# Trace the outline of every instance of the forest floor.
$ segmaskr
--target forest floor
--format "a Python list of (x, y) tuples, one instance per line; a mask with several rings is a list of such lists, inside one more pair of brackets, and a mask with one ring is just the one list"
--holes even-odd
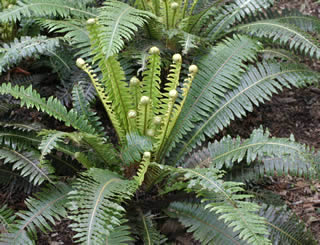
[[(228, 132), (237, 135), (247, 137), (253, 130), (261, 125), (265, 128), (268, 128), (272, 136), (281, 137), (289, 137), (292, 133), (298, 142), (306, 144), (320, 150), (320, 87), (313, 86), (305, 88), (286, 89), (278, 95), (273, 96), (272, 100), (257, 108), (244, 119), (235, 121), (231, 126)], [(284, 177), (273, 178), (267, 188), (272, 191), (278, 193), (286, 203), (308, 226), (320, 243), (320, 182), (307, 180), (302, 178)], [(53, 231), (46, 235), (40, 235), (40, 239), (38, 244), (48, 244), (52, 245), (67, 244), (72, 244), (72, 231), (68, 228), (69, 222), (65, 220), (57, 223)], [(282, 9), (286, 8), (293, 9), (297, 9), (306, 14), (320, 17), (320, 8), (311, 0), (278, 0), (277, 8)], [(17, 209), (25, 207), (23, 202), (24, 198), (22, 194), (17, 197), (13, 196), (14, 200), (10, 200), (11, 203), (15, 203)], [(188, 235), (180, 238), (180, 240), (177, 244), (189, 245), (196, 244)], [(311, 61), (301, 61), (306, 63), (320, 72), (320, 63), (311, 63)], [(0, 191), (0, 199), (3, 197)]]

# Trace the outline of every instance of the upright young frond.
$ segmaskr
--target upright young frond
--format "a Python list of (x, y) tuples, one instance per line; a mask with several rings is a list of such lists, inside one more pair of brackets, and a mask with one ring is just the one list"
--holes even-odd
[(75, 222), (69, 226), (77, 233), (74, 238), (79, 242), (86, 244), (105, 244), (107, 239), (115, 228), (119, 226), (123, 223), (122, 218), (125, 211), (121, 205), (123, 201), (130, 199), (136, 189), (136, 185), (135, 181), (124, 180), (119, 176), (107, 170), (92, 168), (85, 172), (74, 184), (74, 191), (71, 192), (69, 196), (69, 208), (71, 213), (69, 217)]
[(0, 22), (10, 22), (8, 21), (15, 22), (21, 20), (22, 17), (38, 17), (53, 16), (68, 17), (73, 16), (84, 17), (89, 18), (96, 17), (92, 10), (85, 7), (85, 5), (78, 1), (51, 0), (21, 0), (16, 2), (18, 3), (10, 8), (8, 8), (0, 13)]
[(6, 244), (19, 245), (33, 244), (32, 240), (37, 240), (37, 228), (44, 232), (51, 229), (51, 224), (54, 225), (56, 220), (60, 220), (60, 217), (67, 217), (67, 212), (65, 206), (64, 206), (67, 200), (67, 193), (71, 190), (69, 186), (63, 183), (59, 183), (54, 186), (49, 186), (46, 188), (44, 188), (39, 192), (34, 195), (34, 197), (27, 199), (26, 203), (28, 210), (17, 213), (18, 218), (16, 219), (14, 223), (10, 225), (8, 234), (4, 234), (4, 236), (0, 237), (0, 243), (2, 242)]
[(3, 44), (0, 48), (0, 74), (21, 61), (26, 58), (34, 57), (38, 57), (40, 55), (50, 55), (48, 56), (54, 55), (55, 51), (59, 45), (59, 38), (48, 38), (44, 36), (32, 37), (26, 36), (28, 37), (21, 37), (20, 40), (16, 39), (12, 42), (8, 44)]
[[(199, 115), (198, 124), (191, 132), (189, 137), (185, 135), (184, 143), (176, 147), (175, 151), (177, 152), (176, 159), (178, 160), (189, 151), (204, 140), (206, 136), (212, 137), (225, 127), (229, 125), (231, 120), (245, 116), (247, 111), (252, 111), (254, 107), (265, 101), (270, 99), (272, 94), (285, 87), (302, 85), (308, 83), (308, 81), (316, 80), (319, 75), (315, 72), (304, 66), (298, 65), (285, 64), (280, 66), (276, 64), (269, 63), (263, 63), (261, 64), (257, 64), (257, 68), (252, 66), (242, 76), (240, 85), (236, 89), (232, 90), (225, 95), (220, 105), (209, 114)], [(201, 115), (203, 119), (201, 121)]]
[(294, 25), (288, 24), (281, 22), (276, 19), (269, 20), (263, 20), (250, 23), (238, 26), (235, 29), (242, 32), (247, 33), (253, 36), (262, 37), (271, 39), (274, 43), (279, 43), (284, 46), (288, 46), (289, 48), (297, 51), (301, 53), (315, 58), (320, 59), (320, 46), (318, 41), (313, 37), (309, 34), (301, 30)]
[(219, 217), (218, 215), (206, 209), (204, 204), (194, 204), (183, 202), (175, 202), (170, 204), (168, 208), (167, 214), (173, 218), (177, 218), (184, 226), (188, 228), (186, 231), (192, 233), (193, 237), (204, 245), (209, 244), (223, 245), (228, 244), (248, 244), (245, 242), (240, 240), (238, 236), (240, 232), (234, 231), (225, 224), (218, 219)]
[(199, 67), (199, 71), (196, 75), (179, 117), (173, 129), (169, 138), (164, 152), (168, 153), (174, 147), (180, 142), (182, 141), (182, 137), (194, 128), (197, 121), (204, 116), (207, 116), (209, 112), (213, 110), (219, 105), (220, 101), (225, 95), (226, 91), (238, 85), (239, 78), (245, 66), (242, 62), (254, 60), (256, 53), (259, 48), (258, 44), (253, 40), (243, 36), (234, 36), (233, 39), (228, 39), (211, 49), (209, 53), (198, 59), (196, 63)]

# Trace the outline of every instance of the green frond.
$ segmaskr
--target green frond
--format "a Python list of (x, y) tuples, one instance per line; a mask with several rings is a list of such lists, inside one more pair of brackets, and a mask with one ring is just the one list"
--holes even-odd
[(152, 219), (153, 218), (152, 214), (149, 213), (145, 214), (140, 210), (139, 211), (139, 219), (136, 228), (138, 230), (138, 234), (139, 236), (142, 240), (144, 245), (157, 245), (164, 244), (167, 239), (166, 239), (164, 235), (159, 232)]
[(183, 202), (175, 202), (170, 204), (167, 213), (169, 217), (178, 219), (184, 226), (188, 228), (187, 231), (188, 233), (192, 233), (194, 238), (202, 244), (204, 245), (209, 244), (223, 245), (232, 244), (248, 244), (245, 242), (240, 240), (238, 236), (240, 232), (234, 231), (230, 228), (224, 223), (219, 220), (219, 216), (205, 208), (205, 204), (194, 204)]
[(121, 225), (123, 222), (122, 218), (125, 211), (121, 204), (126, 200), (130, 199), (136, 189), (136, 185), (135, 181), (124, 180), (119, 176), (107, 170), (91, 168), (91, 169), (82, 174), (83, 175), (74, 182), (74, 190), (69, 195), (69, 199), (70, 201), (68, 205), (71, 213), (69, 217), (75, 222), (69, 226), (77, 233), (74, 238), (78, 242), (89, 244), (105, 244), (107, 239), (115, 228)]
[(64, 18), (72, 16), (91, 18), (97, 17), (92, 11), (92, 10), (87, 8), (82, 4), (78, 1), (51, 0), (22, 0), (17, 2), (17, 4), (10, 8), (6, 9), (0, 13), (0, 22), (15, 22), (19, 21), (24, 17), (38, 17), (55, 16), (59, 16)]
[[(0, 228), (2, 232), (0, 233), (8, 233), (9, 228), (14, 221), (15, 219), (14, 211), (11, 209), (6, 205), (0, 207)], [(1, 234), (0, 236), (0, 242), (1, 240)]]
[(186, 185), (186, 191), (194, 191), (206, 204), (205, 208), (215, 213), (219, 216), (218, 220), (224, 220), (227, 226), (235, 231), (239, 232), (239, 238), (252, 244), (271, 244), (269, 240), (264, 236), (269, 234), (268, 233), (264, 218), (259, 216), (257, 213), (260, 208), (257, 204), (244, 200), (250, 197), (250, 195), (242, 194), (245, 190), (240, 186), (244, 185), (242, 183), (232, 182), (226, 182), (221, 180), (222, 176), (221, 172), (214, 168), (198, 168), (194, 169), (177, 169), (176, 171), (181, 173), (185, 177), (182, 183)]
[[(91, 66), (90, 66), (85, 63), (80, 68), (86, 72), (89, 76), (94, 87), (113, 125), (117, 133), (120, 143), (125, 143), (125, 136), (126, 132), (122, 122), (119, 116), (114, 109), (113, 100), (116, 96), (115, 94), (119, 89), (119, 88), (114, 91), (112, 85), (116, 86), (120, 84), (117, 83), (125, 83), (123, 80), (118, 81), (116, 80), (108, 80), (110, 73), (108, 76), (108, 69), (104, 62), (107, 62), (103, 56), (100, 56), (101, 61), (100, 62), (100, 67), (105, 76), (103, 76), (105, 81), (99, 81)], [(116, 76), (120, 76), (122, 80), (125, 79), (124, 73), (119, 64), (114, 58), (109, 62), (113, 62), (114, 66), (118, 68), (120, 73)], [(124, 108), (118, 106), (118, 111)], [(127, 88), (125, 87), (124, 92), (126, 93)], [(117, 96), (118, 104), (119, 105), (119, 98)], [(121, 116), (126, 118), (126, 114)], [(121, 84), (121, 87), (125, 86), (124, 84)], [(111, 92), (111, 98), (109, 97)], [(125, 103), (121, 103), (122, 106)], [(107, 84), (108, 88), (105, 86)], [(114, 82), (115, 84), (110, 83)], [(122, 102), (124, 101), (120, 100)], [(125, 109), (128, 110), (128, 108)]]
[(1, 163), (0, 168), (0, 182), (1, 186), (6, 189), (9, 196), (12, 192), (13, 193), (23, 192), (28, 194), (32, 192), (35, 186), (31, 183), (30, 183), (26, 177), (22, 177), (19, 173), (19, 172), (11, 170), (12, 169), (8, 166), (3, 166)]
[(152, 118), (159, 113), (160, 107), (160, 99), (162, 95), (160, 91), (160, 87), (161, 81), (160, 77), (161, 71), (161, 64), (160, 53), (156, 52), (154, 54), (150, 54), (148, 58), (146, 69), (143, 73), (142, 88), (142, 95), (144, 96), (148, 96), (150, 99), (151, 107), (149, 111), (153, 113), (147, 117)]
[(192, 49), (197, 49), (199, 46), (201, 39), (197, 36), (189, 33), (183, 32), (180, 36), (179, 34), (180, 40), (178, 41), (183, 49), (182, 48), (182, 53), (183, 55), (187, 55)]
[(141, 186), (144, 181), (145, 176), (147, 171), (150, 164), (151, 154), (150, 152), (145, 152), (143, 156), (142, 160), (137, 171), (136, 176), (134, 176), (134, 180), (137, 182), (138, 186)]
[(261, 49), (260, 53), (265, 60), (273, 60), (276, 58), (280, 59), (284, 61), (288, 61), (292, 63), (298, 63), (299, 61), (299, 57), (295, 55), (291, 52), (287, 50), (283, 49), (270, 48), (266, 48), (262, 50)]
[(315, 72), (304, 66), (296, 64), (284, 64), (280, 66), (278, 64), (268, 63), (258, 63), (257, 67), (251, 66), (245, 74), (243, 74), (240, 80), (241, 82), (237, 88), (224, 95), (224, 99), (219, 103), (222, 103), (213, 110), (210, 115), (207, 111), (207, 113), (199, 116), (198, 125), (189, 135), (184, 138), (184, 142), (175, 149), (177, 155), (176, 159), (178, 160), (198, 144), (204, 141), (205, 136), (212, 137), (225, 127), (229, 125), (231, 120), (237, 118), (241, 118), (246, 115), (246, 111), (252, 111), (254, 107), (265, 101), (270, 99), (272, 94), (285, 87), (296, 86), (306, 84), (310, 81), (316, 80), (319, 75)]
[(64, 36), (65, 40), (69, 41), (71, 45), (78, 45), (86, 43), (89, 45), (90, 41), (89, 37), (89, 33), (85, 28), (86, 21), (80, 19), (74, 20), (56, 20), (44, 19), (40, 19), (36, 22), (38, 23), (43, 27), (49, 30), (50, 32), (61, 33), (65, 34)]
[(197, 121), (204, 116), (208, 116), (210, 111), (219, 106), (221, 100), (229, 89), (238, 85), (239, 81), (239, 77), (246, 66), (241, 62), (251, 61), (255, 59), (256, 52), (259, 48), (258, 44), (253, 40), (243, 36), (234, 36), (233, 39), (227, 39), (210, 50), (210, 52), (198, 59), (196, 63), (199, 68), (199, 72), (196, 75), (179, 117), (172, 131), (165, 148), (164, 153), (168, 153), (173, 148), (182, 141), (183, 136), (191, 131), (195, 126)]
[[(261, 128), (253, 131), (249, 139), (243, 140), (239, 137), (235, 138), (228, 136), (223, 138), (219, 141), (212, 143), (209, 142), (208, 146), (200, 151), (195, 153), (189, 157), (185, 164), (186, 167), (204, 167), (213, 166), (218, 169), (231, 169), (235, 167), (234, 171), (230, 171), (230, 178), (239, 180), (240, 176), (242, 181), (245, 180), (259, 179), (265, 175), (273, 176), (276, 174), (280, 176), (289, 174), (293, 176), (297, 176), (314, 177), (318, 176), (315, 169), (312, 165), (312, 152), (306, 146), (286, 138), (280, 138), (270, 137), (270, 133)], [(245, 162), (238, 167), (234, 163), (240, 163), (243, 161)], [(249, 167), (254, 161), (258, 162)]]
[(4, 160), (4, 164), (13, 164), (11, 169), (21, 171), (20, 175), (23, 177), (28, 177), (29, 181), (35, 185), (39, 185), (45, 181), (53, 182), (53, 175), (52, 177), (53, 170), (52, 166), (47, 162), (40, 163), (39, 160), (40, 155), (37, 151), (30, 149), (18, 149), (14, 147), (4, 146), (6, 145), (0, 145), (0, 159)]
[(32, 37), (26, 36), (19, 39), (16, 38), (14, 41), (8, 44), (4, 43), (0, 48), (0, 74), (5, 71), (17, 64), (21, 61), (26, 58), (33, 57), (37, 57), (40, 55), (46, 55), (50, 56), (55, 54), (55, 50), (59, 47), (59, 38), (48, 38), (44, 36)]
[(83, 116), (79, 116), (75, 110), (67, 111), (66, 107), (62, 105), (60, 101), (53, 97), (49, 97), (48, 99), (41, 98), (39, 94), (34, 90), (33, 90), (31, 85), (26, 89), (23, 87), (16, 86), (12, 87), (11, 83), (5, 84), (5, 83), (0, 86), (0, 94), (9, 94), (15, 98), (20, 100), (21, 107), (22, 106), (26, 105), (27, 108), (35, 108), (40, 111), (44, 112), (58, 120), (65, 122), (66, 126), (71, 126), (83, 132), (90, 133), (94, 133), (93, 129), (87, 122)]
[(106, 244), (111, 245), (126, 245), (129, 243), (134, 241), (133, 237), (131, 235), (131, 229), (129, 226), (125, 225), (121, 225), (116, 227), (115, 228), (111, 233), (109, 237), (107, 237), (106, 242)]
[(259, 214), (267, 219), (266, 223), (269, 227), (270, 233), (269, 237), (273, 244), (294, 245), (303, 245), (307, 244), (314, 245), (319, 244), (314, 238), (312, 234), (306, 227), (304, 223), (293, 213), (282, 208), (271, 206), (263, 205), (259, 212)]
[(23, 130), (18, 129), (14, 129), (10, 127), (0, 127), (0, 141), (2, 144), (9, 145), (27, 145), (31, 146), (33, 145), (37, 146), (40, 144), (41, 140), (34, 132), (30, 132)]
[(142, 136), (137, 133), (131, 133), (126, 136), (127, 141), (126, 139), (127, 144), (121, 150), (121, 159), (124, 163), (128, 165), (131, 163), (138, 162), (142, 159), (142, 155), (144, 152), (148, 152), (152, 151), (153, 146), (152, 141), (150, 137), (144, 136)]
[(253, 36), (267, 38), (271, 40), (272, 42), (277, 43), (285, 47), (288, 47), (312, 58), (320, 59), (320, 46), (318, 41), (313, 37), (309, 34), (301, 30), (296, 26), (278, 21), (275, 19), (270, 20), (263, 20), (241, 25), (236, 27), (235, 29)]
[(234, 23), (242, 21), (245, 17), (254, 15), (258, 12), (262, 12), (263, 10), (268, 8), (273, 5), (274, 0), (236, 0), (235, 2), (220, 8), (221, 13), (211, 23), (207, 24), (205, 33), (201, 35), (209, 38), (211, 40), (215, 40), (223, 32), (230, 28)]
[(18, 218), (10, 225), (8, 234), (4, 234), (0, 239), (0, 243), (10, 244), (15, 245), (25, 245), (34, 244), (33, 240), (37, 240), (37, 228), (44, 232), (48, 230), (51, 231), (51, 225), (55, 225), (55, 220), (60, 220), (60, 217), (67, 217), (67, 212), (64, 206), (67, 200), (67, 194), (70, 190), (70, 187), (65, 184), (59, 183), (54, 186), (49, 186), (43, 189), (32, 197), (27, 199), (26, 204), (28, 210), (21, 211), (17, 213)]
[(42, 137), (41, 142), (38, 148), (41, 151), (40, 162), (44, 162), (42, 161), (44, 160), (46, 155), (50, 153), (54, 149), (58, 146), (58, 143), (62, 142), (65, 137), (66, 139), (67, 133), (61, 131), (51, 130), (42, 130), (38, 135)]
[(73, 106), (77, 112), (81, 115), (85, 117), (89, 124), (94, 128), (95, 132), (96, 133), (102, 136), (105, 135), (104, 127), (103, 127), (101, 121), (100, 123), (100, 119), (95, 112), (90, 109), (90, 104), (84, 92), (83, 86), (80, 84), (75, 84), (72, 91), (72, 96)]
[(104, 7), (99, 8), (99, 14), (97, 23), (98, 33), (99, 33), (97, 42), (99, 49), (104, 55), (106, 60), (107, 59), (115, 54), (116, 54), (123, 48), (125, 41), (129, 41), (133, 37), (134, 33), (148, 21), (153, 15), (149, 12), (136, 9), (124, 3), (114, 0), (109, 0), (104, 3)]
[(277, 21), (284, 23), (291, 24), (296, 26), (303, 31), (314, 33), (319, 32), (320, 30), (320, 21), (317, 17), (309, 15), (305, 15), (301, 13), (296, 9), (288, 10), (289, 9), (284, 9), (280, 15), (278, 12), (267, 11), (267, 17), (271, 19), (275, 19)]

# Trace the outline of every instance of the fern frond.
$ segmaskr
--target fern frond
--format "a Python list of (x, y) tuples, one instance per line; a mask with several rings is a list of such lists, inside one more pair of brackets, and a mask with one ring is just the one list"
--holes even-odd
[(124, 201), (130, 199), (136, 189), (136, 183), (131, 181), (122, 179), (121, 177), (107, 170), (91, 168), (91, 169), (82, 174), (82, 175), (74, 184), (74, 191), (70, 192), (69, 197), (70, 218), (75, 222), (69, 226), (77, 233), (74, 238), (79, 242), (91, 244), (105, 244), (107, 239), (115, 228), (123, 224), (122, 217), (125, 211), (121, 204)]
[[(151, 101), (150, 102), (152, 109), (150, 109), (150, 112), (152, 112), (152, 115), (149, 115), (148, 118), (152, 118), (159, 113), (160, 105), (160, 99), (162, 95), (161, 96), (160, 87), (161, 81), (160, 76), (161, 70), (160, 68), (161, 64), (160, 53), (158, 48), (154, 47), (152, 47), (149, 52), (152, 52), (148, 58), (146, 69), (143, 73), (142, 88), (142, 95), (145, 96), (149, 97)], [(155, 52), (151, 51), (154, 49)]]
[(106, 244), (111, 245), (126, 245), (129, 243), (134, 241), (133, 237), (131, 235), (131, 229), (129, 226), (125, 225), (121, 225), (116, 227), (115, 228), (111, 233), (109, 237), (107, 237), (106, 242)]
[(239, 233), (238, 231), (234, 231), (230, 228), (224, 223), (219, 220), (219, 216), (210, 211), (206, 209), (204, 204), (194, 204), (183, 202), (175, 202), (170, 204), (167, 213), (169, 217), (178, 219), (184, 226), (188, 228), (187, 232), (192, 233), (194, 238), (203, 244), (215, 244), (219, 245), (232, 244), (247, 244), (246, 242), (242, 241), (238, 238)]
[[(0, 227), (2, 232), (0, 233), (8, 233), (9, 228), (12, 223), (14, 222), (15, 218), (14, 211), (11, 209), (6, 205), (5, 205), (1, 207), (0, 208)], [(0, 242), (1, 240), (1, 235), (0, 237)]]
[[(280, 176), (288, 174), (295, 176), (299, 176), (314, 177), (318, 175), (312, 163), (311, 151), (305, 146), (287, 138), (278, 138), (270, 137), (270, 133), (261, 128), (253, 131), (249, 139), (243, 140), (239, 137), (235, 138), (228, 136), (219, 141), (215, 141), (214, 143), (209, 143), (207, 147), (189, 157), (185, 165), (187, 167), (204, 167), (213, 166), (218, 169), (232, 169), (236, 163), (244, 162), (242, 166), (229, 173), (234, 177), (237, 177), (237, 172), (243, 176), (242, 181), (246, 175), (247, 176), (247, 180), (260, 178), (266, 175), (272, 176), (276, 174)], [(251, 167), (247, 167), (244, 165), (249, 165), (258, 159), (259, 162)]]
[(82, 4), (78, 1), (74, 2), (75, 1), (51, 0), (22, 0), (17, 2), (17, 4), (12, 7), (5, 10), (0, 13), (0, 22), (15, 22), (20, 21), (22, 17), (36, 17), (55, 16), (59, 16), (64, 18), (72, 16), (91, 18), (93, 18), (97, 16), (91, 9), (87, 8)]
[(293, 213), (282, 208), (271, 206), (263, 205), (259, 212), (259, 214), (267, 219), (266, 223), (269, 227), (270, 233), (269, 237), (273, 244), (303, 245), (305, 244), (316, 245), (317, 243), (312, 234), (306, 227), (304, 223)]
[(320, 46), (317, 40), (309, 34), (300, 30), (300, 29), (293, 25), (288, 24), (280, 22), (275, 19), (273, 20), (263, 20), (238, 26), (237, 25), (236, 30), (246, 33), (253, 36), (267, 38), (271, 40), (276, 43), (279, 42), (282, 46), (286, 46), (303, 54), (307, 55), (312, 58), (320, 59)]
[(202, 201), (207, 201), (205, 208), (217, 214), (220, 220), (224, 220), (228, 227), (239, 232), (239, 238), (252, 244), (271, 244), (269, 239), (264, 236), (268, 234), (267, 226), (265, 224), (265, 219), (257, 214), (260, 207), (256, 204), (251, 202), (243, 201), (251, 196), (243, 193), (244, 189), (241, 187), (242, 183), (232, 182), (225, 182), (221, 180), (222, 175), (216, 168), (205, 168), (197, 169), (178, 169), (177, 171), (183, 174), (187, 192), (188, 191), (192, 191), (196, 192), (198, 197), (201, 197)]
[(6, 167), (1, 164), (0, 167), (0, 182), (1, 186), (5, 189), (7, 193), (5, 194), (11, 195), (9, 194), (14, 193), (23, 192), (29, 194), (35, 189), (33, 184), (28, 181), (28, 178), (20, 176), (19, 172), (18, 172), (11, 170), (9, 166)]
[(59, 183), (54, 186), (49, 186), (43, 189), (32, 197), (27, 199), (26, 203), (28, 210), (17, 213), (18, 217), (12, 225), (10, 225), (9, 233), (0, 238), (0, 242), (8, 244), (17, 245), (33, 244), (32, 240), (37, 240), (37, 228), (44, 232), (48, 230), (52, 231), (50, 223), (53, 225), (55, 224), (55, 220), (60, 220), (60, 217), (67, 217), (67, 212), (64, 206), (67, 200), (67, 194), (70, 190), (70, 188), (67, 184)]
[(204, 36), (209, 38), (210, 40), (214, 40), (223, 32), (230, 28), (236, 21), (240, 21), (247, 16), (253, 15), (258, 12), (262, 12), (263, 10), (268, 8), (273, 5), (274, 0), (235, 0), (234, 2), (221, 8), (221, 14), (217, 16), (215, 20), (209, 24), (207, 24), (207, 28), (205, 32)]
[(142, 159), (142, 155), (144, 152), (148, 152), (152, 151), (153, 145), (152, 146), (152, 141), (149, 137), (143, 136), (141, 136), (137, 133), (131, 133), (126, 136), (126, 139), (127, 145), (122, 148), (121, 151), (121, 159), (124, 163), (128, 165), (131, 163), (138, 162)]
[(91, 110), (90, 107), (89, 101), (86, 99), (82, 84), (77, 84), (73, 87), (72, 94), (73, 106), (77, 112), (81, 115), (85, 117), (85, 118), (91, 126), (95, 129), (95, 133), (102, 136), (105, 135), (104, 128), (101, 123), (99, 118), (96, 113)]
[(29, 108), (35, 108), (40, 111), (44, 112), (58, 120), (64, 121), (67, 126), (71, 126), (83, 132), (94, 133), (93, 129), (87, 122), (83, 116), (78, 116), (77, 112), (74, 110), (67, 111), (66, 107), (63, 106), (60, 101), (53, 97), (49, 97), (48, 100), (41, 98), (39, 94), (34, 90), (33, 90), (31, 85), (26, 89), (23, 87), (15, 86), (14, 88), (10, 83), (6, 84), (5, 83), (0, 86), (0, 94), (9, 94), (15, 98), (20, 100), (21, 107), (25, 105)]
[(307, 83), (309, 81), (316, 80), (319, 75), (315, 72), (304, 66), (298, 65), (285, 64), (279, 67), (278, 64), (267, 63), (257, 64), (257, 68), (252, 66), (248, 70), (241, 78), (241, 84), (235, 89), (226, 94), (220, 105), (214, 110), (213, 110), (211, 115), (204, 116), (203, 122), (199, 123), (197, 127), (192, 132), (189, 138), (185, 138), (184, 145), (180, 147), (179, 152), (176, 159), (180, 159), (182, 155), (189, 151), (205, 139), (205, 135), (211, 137), (212, 137), (222, 129), (230, 124), (230, 121), (243, 116), (246, 115), (246, 111), (252, 111), (254, 107), (265, 101), (270, 99), (272, 94), (285, 87), (296, 86)]
[(299, 59), (299, 57), (295, 55), (291, 52), (284, 49), (268, 48), (261, 50), (260, 53), (265, 60), (272, 60), (276, 58), (286, 61), (290, 61), (292, 63), (298, 63)]
[(21, 37), (20, 39), (16, 39), (12, 42), (8, 44), (4, 43), (0, 49), (0, 74), (8, 69), (13, 66), (17, 64), (22, 60), (26, 58), (32, 57), (36, 57), (40, 55), (54, 55), (55, 51), (59, 46), (59, 42), (60, 38), (48, 38), (44, 36), (32, 37), (26, 36), (28, 37)]
[(162, 244), (167, 240), (163, 234), (161, 234), (155, 226), (154, 222), (152, 220), (153, 216), (149, 213), (145, 214), (140, 210), (139, 211), (139, 220), (137, 226), (138, 233), (143, 242), (143, 244), (150, 245)]
[(13, 129), (9, 127), (0, 127), (0, 141), (2, 144), (9, 145), (22, 145), (29, 144), (29, 146), (35, 145), (36, 146), (40, 145), (41, 140), (35, 133), (17, 129)]
[(259, 47), (253, 40), (243, 36), (234, 36), (233, 39), (226, 39), (223, 43), (219, 43), (216, 47), (212, 48), (209, 53), (203, 56), (196, 63), (200, 69), (194, 80), (179, 117), (172, 131), (165, 148), (164, 153), (170, 152), (172, 148), (182, 141), (182, 137), (195, 127), (195, 122), (199, 120), (198, 118), (205, 116), (217, 106), (219, 105), (220, 101), (225, 95), (226, 91), (238, 85), (239, 76), (243, 72), (244, 66), (242, 62), (253, 60)]
[(28, 177), (30, 182), (35, 185), (39, 185), (45, 181), (53, 182), (53, 170), (52, 166), (48, 163), (40, 163), (38, 159), (39, 159), (40, 155), (39, 153), (31, 149), (22, 149), (22, 150), (12, 147), (2, 145), (0, 148), (0, 159), (4, 159), (3, 160), (5, 164), (9, 163), (13, 164), (12, 169), (21, 171), (21, 177)]
[(104, 3), (104, 7), (99, 9), (98, 26), (99, 39), (97, 40), (99, 49), (104, 55), (106, 59), (113, 55), (118, 53), (122, 49), (124, 45), (124, 41), (129, 41), (138, 29), (138, 27), (142, 27), (153, 15), (149, 12), (136, 9), (124, 3), (117, 1), (113, 0), (109, 0)]

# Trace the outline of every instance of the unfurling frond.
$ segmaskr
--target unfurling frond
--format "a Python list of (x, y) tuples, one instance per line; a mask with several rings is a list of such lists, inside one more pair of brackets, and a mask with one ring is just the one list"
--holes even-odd
[(54, 55), (55, 51), (59, 45), (59, 38), (48, 38), (44, 36), (32, 37), (26, 36), (28, 37), (21, 37), (20, 40), (16, 39), (11, 43), (7, 44), (3, 44), (0, 48), (0, 74), (21, 61), (26, 58), (37, 57), (40, 55), (47, 55), (49, 56)]
[(263, 20), (250, 23), (238, 26), (236, 29), (242, 32), (247, 33), (253, 36), (261, 37), (271, 39), (275, 44), (280, 43), (282, 46), (286, 47), (286, 46), (301, 53), (315, 58), (320, 59), (320, 46), (318, 41), (311, 35), (303, 31), (296, 27), (296, 26), (277, 21), (276, 19), (272, 20)]
[(256, 53), (260, 46), (253, 40), (243, 36), (234, 36), (233, 39), (228, 39), (211, 49), (210, 52), (198, 59), (195, 63), (199, 66), (199, 71), (195, 77), (179, 117), (166, 144), (165, 151), (167, 153), (171, 151), (178, 143), (183, 142), (182, 137), (194, 128), (198, 120), (204, 116), (208, 116), (208, 112), (212, 111), (219, 105), (221, 100), (229, 89), (238, 85), (239, 76), (240, 76), (245, 66), (242, 62), (254, 60)]
[(0, 237), (0, 243), (16, 245), (30, 245), (35, 243), (31, 242), (37, 239), (37, 228), (44, 232), (51, 229), (51, 225), (55, 225), (55, 220), (60, 220), (61, 217), (67, 217), (67, 212), (65, 206), (67, 199), (67, 193), (72, 189), (65, 184), (59, 183), (54, 186), (50, 186), (41, 190), (41, 191), (35, 194), (34, 197), (27, 199), (26, 203), (28, 210), (17, 213), (18, 218), (9, 226), (8, 233)]
[(194, 204), (182, 202), (175, 202), (170, 204), (167, 212), (169, 217), (176, 218), (187, 228), (187, 232), (192, 233), (194, 238), (199, 241), (204, 245), (209, 244), (223, 245), (228, 244), (248, 244), (245, 242), (240, 240), (238, 236), (240, 232), (234, 231), (230, 228), (224, 223), (219, 220), (219, 216), (205, 208), (205, 204)]
[[(298, 65), (284, 64), (280, 66), (276, 64), (261, 63), (263, 64), (257, 64), (257, 68), (252, 66), (242, 75), (241, 82), (237, 88), (225, 94), (224, 98), (216, 108), (209, 114), (199, 115), (198, 126), (190, 133), (190, 137), (186, 136), (183, 143), (177, 148), (179, 152), (176, 159), (181, 161), (181, 157), (205, 139), (205, 136), (212, 137), (223, 128), (229, 125), (231, 120), (245, 116), (247, 111), (252, 111), (254, 107), (265, 101), (270, 99), (271, 95), (284, 87), (296, 86), (306, 84), (310, 81), (316, 80), (319, 75), (315, 72), (304, 66)], [(203, 120), (201, 122), (200, 116), (202, 116)]]
[(135, 181), (124, 180), (119, 176), (107, 170), (92, 168), (83, 174), (74, 184), (74, 191), (70, 192), (69, 199), (70, 201), (68, 205), (71, 213), (69, 217), (75, 222), (69, 226), (77, 233), (74, 238), (78, 242), (90, 244), (106, 244), (106, 240), (115, 229), (123, 223), (124, 208), (121, 205), (124, 201), (130, 199), (136, 189), (137, 185)]

